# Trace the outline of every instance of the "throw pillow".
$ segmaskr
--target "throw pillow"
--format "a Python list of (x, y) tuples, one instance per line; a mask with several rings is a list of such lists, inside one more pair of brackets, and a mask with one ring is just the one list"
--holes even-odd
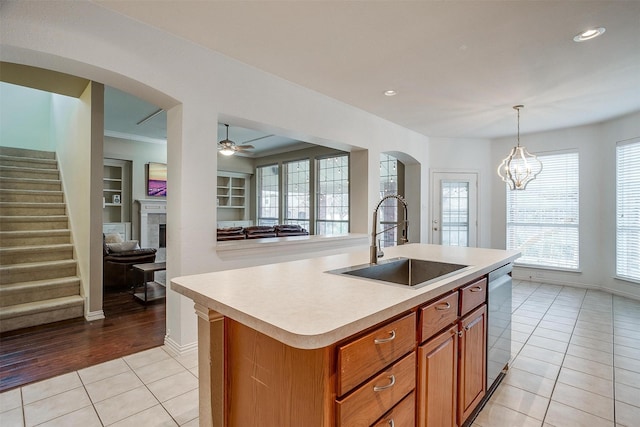
[(117, 233), (112, 233), (114, 234), (106, 234), (105, 237), (105, 243), (109, 244), (110, 243), (120, 243), (124, 242), (124, 240), (121, 235)]
[(139, 248), (137, 240), (129, 240), (131, 241), (127, 241), (116, 243), (107, 243), (107, 246), (111, 252), (122, 252), (134, 250)]

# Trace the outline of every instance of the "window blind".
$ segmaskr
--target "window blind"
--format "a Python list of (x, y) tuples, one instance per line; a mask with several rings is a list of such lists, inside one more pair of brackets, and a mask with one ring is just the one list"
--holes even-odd
[(575, 270), (579, 269), (579, 157), (577, 152), (563, 152), (537, 156), (543, 164), (543, 170), (534, 181), (530, 182), (524, 191), (510, 190), (506, 186), (507, 200), (507, 249), (521, 250), (522, 256), (516, 262), (517, 264), (541, 267)]
[(275, 225), (279, 223), (279, 170), (279, 165), (268, 165), (256, 168), (258, 195), (258, 225)]
[(640, 140), (636, 140), (626, 143), (619, 143), (616, 148), (616, 274), (620, 277), (640, 282)]

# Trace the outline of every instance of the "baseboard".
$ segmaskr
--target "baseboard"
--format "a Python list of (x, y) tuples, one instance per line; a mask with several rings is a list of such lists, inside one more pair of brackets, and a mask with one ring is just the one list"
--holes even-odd
[(574, 287), (583, 289), (600, 291), (609, 293), (614, 295), (631, 299), (636, 301), (640, 300), (640, 296), (636, 294), (616, 289), (612, 289), (608, 287), (591, 284), (567, 281), (566, 279), (542, 278), (532, 278), (525, 273), (519, 273), (514, 270), (512, 276), (514, 280), (536, 283), (545, 284)]
[(105, 318), (104, 311), (102, 310), (97, 310), (99, 311), (89, 312), (85, 314), (85, 319), (90, 322), (93, 321), (100, 320)]
[(185, 345), (180, 345), (174, 341), (174, 340), (167, 336), (165, 336), (164, 344), (166, 350), (170, 351), (175, 356), (180, 356), (189, 353), (193, 351), (197, 351), (197, 342), (190, 343)]

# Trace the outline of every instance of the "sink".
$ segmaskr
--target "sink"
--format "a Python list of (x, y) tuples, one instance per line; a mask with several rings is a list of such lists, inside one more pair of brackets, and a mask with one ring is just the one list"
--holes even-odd
[(328, 273), (348, 275), (366, 279), (403, 285), (413, 287), (422, 286), (427, 284), (454, 274), (470, 266), (464, 265), (408, 258), (393, 258), (374, 264), (364, 264), (330, 271)]

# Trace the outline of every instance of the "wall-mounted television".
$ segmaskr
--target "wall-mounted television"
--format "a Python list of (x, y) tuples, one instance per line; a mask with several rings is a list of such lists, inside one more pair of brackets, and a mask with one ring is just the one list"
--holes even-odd
[(166, 197), (167, 173), (167, 168), (166, 164), (150, 162), (148, 164), (147, 195), (150, 197)]

